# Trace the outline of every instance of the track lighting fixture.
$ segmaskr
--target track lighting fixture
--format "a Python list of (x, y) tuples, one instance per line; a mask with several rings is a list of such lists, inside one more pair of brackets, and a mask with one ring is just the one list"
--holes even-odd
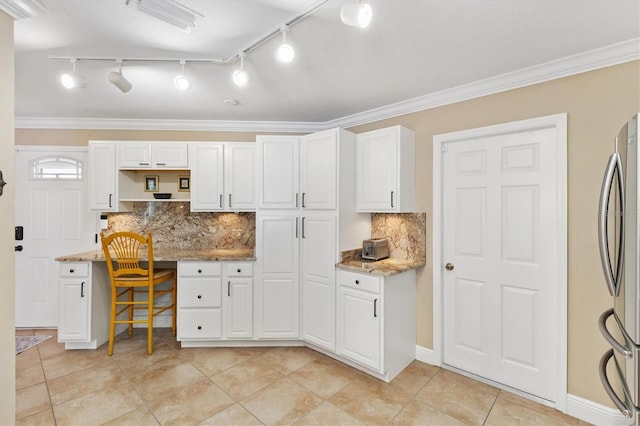
[(284, 63), (288, 63), (292, 62), (294, 58), (295, 52), (292, 46), (288, 44), (286, 38), (289, 27), (285, 24), (280, 30), (283, 36), (283, 41), (281, 45), (277, 48), (276, 53), (276, 58), (278, 62)]
[(72, 74), (66, 73), (61, 76), (61, 82), (63, 86), (67, 89), (72, 89), (85, 88), (87, 84), (85, 79), (80, 76), (76, 73), (76, 65), (77, 59), (73, 58), (70, 61), (72, 65)]
[(343, 5), (340, 12), (340, 16), (343, 23), (350, 26), (365, 28), (370, 24), (372, 17), (372, 7), (367, 3), (360, 0), (356, 2), (350, 2)]
[(181, 60), (180, 63), (182, 66), (182, 74), (179, 75), (175, 77), (174, 82), (175, 87), (180, 90), (186, 90), (190, 87), (190, 83), (185, 73), (185, 64), (186, 64), (185, 60)]
[(244, 52), (239, 55), (240, 59), (240, 68), (234, 71), (232, 78), (234, 82), (237, 86), (242, 87), (246, 85), (250, 81), (251, 77), (250, 73), (244, 69), (244, 62), (245, 54)]
[(174, 0), (127, 0), (127, 4), (133, 3), (137, 6), (138, 10), (172, 25), (188, 33), (195, 25), (196, 20), (205, 16), (198, 12), (183, 5)]
[(132, 84), (123, 76), (122, 71), (122, 60), (115, 60), (119, 67), (119, 71), (113, 71), (108, 74), (108, 80), (122, 92), (125, 93), (131, 90)]
[(0, 0), (0, 9), (12, 17), (17, 20), (32, 17), (45, 11), (45, 7), (40, 0)]

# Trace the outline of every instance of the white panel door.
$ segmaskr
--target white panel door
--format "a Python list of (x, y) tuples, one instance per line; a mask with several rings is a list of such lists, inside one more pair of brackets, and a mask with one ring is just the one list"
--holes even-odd
[(357, 290), (343, 286), (339, 286), (338, 295), (338, 322), (341, 328), (339, 333), (340, 339), (338, 343), (338, 353), (352, 359), (377, 371), (380, 370), (381, 360), (381, 315), (374, 313), (381, 308), (379, 295), (365, 291)]
[(331, 210), (336, 208), (337, 188), (337, 151), (338, 147), (337, 134), (335, 130), (331, 130), (301, 137), (300, 169), (301, 207), (306, 209)]
[[(87, 150), (75, 150), (53, 151), (49, 147), (45, 150), (17, 150), (16, 155), (16, 186), (15, 225), (24, 227), (23, 240), (15, 241), (15, 245), (22, 247), (21, 251), (16, 251), (15, 262), (16, 296), (15, 315), (16, 327), (54, 327), (58, 325), (58, 305), (59, 293), (58, 289), (59, 269), (55, 258), (62, 255), (96, 249), (97, 214), (89, 210), (86, 173), (87, 157)], [(33, 179), (33, 161), (42, 158), (52, 159), (62, 157), (82, 162), (82, 180), (60, 179)]]
[(368, 211), (393, 211), (397, 209), (397, 199), (399, 142), (395, 128), (378, 130), (357, 135), (357, 203), (358, 209)]
[(223, 308), (226, 318), (226, 338), (251, 338), (253, 334), (253, 291), (252, 278), (234, 278), (227, 281), (227, 293)]
[(331, 350), (335, 350), (335, 316), (336, 254), (336, 219), (335, 215), (318, 216), (314, 215), (307, 215), (302, 217), (302, 301), (302, 337), (307, 341)]
[(191, 143), (189, 146), (189, 152), (191, 175), (191, 211), (219, 211), (223, 210), (224, 204), (223, 196), (224, 186), (224, 146), (222, 143)]
[(260, 338), (299, 338), (299, 219), (297, 215), (285, 214), (261, 215), (257, 217), (256, 273), (255, 277), (256, 289), (256, 327)]
[(258, 177), (257, 181), (260, 186), (259, 191), (259, 207), (265, 209), (297, 209), (299, 205), (299, 138), (288, 136), (258, 136), (256, 140), (258, 151)]
[(255, 210), (256, 200), (255, 163), (256, 165), (255, 143), (228, 143), (225, 147), (225, 202), (227, 206), (227, 210), (238, 211)]
[(118, 195), (116, 161), (116, 147), (114, 142), (89, 142), (88, 193), (90, 204), (90, 208), (95, 211), (102, 212), (117, 211), (118, 207)]
[(555, 143), (555, 129), (543, 129), (448, 143), (444, 145), (443, 217), (444, 221), (443, 260), (449, 266), (444, 272), (444, 363), (549, 400), (554, 400), (556, 341), (556, 328), (552, 314), (556, 311), (556, 290), (559, 285), (557, 275), (559, 255), (554, 244), (557, 222), (555, 215), (557, 201)]

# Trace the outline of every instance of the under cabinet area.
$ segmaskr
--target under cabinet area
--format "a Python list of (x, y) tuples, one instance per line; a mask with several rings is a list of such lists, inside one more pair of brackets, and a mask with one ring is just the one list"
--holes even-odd
[(364, 368), (369, 373), (387, 382), (391, 380), (415, 359), (416, 345), (416, 332), (415, 269), (398, 274), (386, 276), (377, 276), (340, 270), (338, 274), (338, 300), (337, 329), (338, 337), (337, 354)]
[[(151, 201), (174, 202), (186, 202), (190, 201), (190, 192), (183, 189), (180, 185), (180, 180), (184, 178), (190, 179), (190, 174), (189, 170), (174, 171), (164, 170), (118, 170), (118, 188), (119, 200), (121, 203), (126, 202), (139, 201), (146, 202)], [(167, 199), (156, 199), (153, 194), (158, 193), (167, 193), (171, 194), (171, 198)], [(149, 182), (146, 180), (153, 179)]]

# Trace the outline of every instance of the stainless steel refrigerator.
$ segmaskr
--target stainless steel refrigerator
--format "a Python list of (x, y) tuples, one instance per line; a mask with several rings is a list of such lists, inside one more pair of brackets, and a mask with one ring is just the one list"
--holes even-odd
[(606, 285), (612, 298), (612, 308), (602, 314), (599, 321), (599, 326), (603, 336), (611, 346), (602, 357), (599, 367), (601, 380), (607, 393), (621, 413), (627, 417), (629, 425), (640, 426), (640, 301), (639, 248), (640, 242), (639, 199), (638, 195), (639, 183), (638, 167), (639, 163), (638, 141), (639, 115), (635, 115), (622, 129), (615, 140), (615, 147), (607, 165), (600, 195), (598, 227), (600, 252)]

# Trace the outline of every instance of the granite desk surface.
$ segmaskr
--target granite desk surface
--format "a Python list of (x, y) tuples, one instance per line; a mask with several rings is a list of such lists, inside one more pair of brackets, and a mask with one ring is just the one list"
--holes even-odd
[[(167, 261), (255, 261), (255, 255), (253, 249), (211, 249), (205, 250), (183, 249), (154, 249), (154, 262)], [(61, 256), (54, 260), (63, 262), (78, 261), (92, 261), (96, 262), (105, 261), (105, 257), (102, 249), (80, 253)], [(141, 250), (141, 260), (147, 260), (147, 254), (146, 250)]]
[(353, 258), (351, 259), (346, 259), (336, 265), (338, 268), (355, 272), (381, 276), (388, 276), (398, 274), (412, 269), (416, 269), (425, 265), (425, 261), (414, 261), (395, 259), (389, 258), (377, 261)]

